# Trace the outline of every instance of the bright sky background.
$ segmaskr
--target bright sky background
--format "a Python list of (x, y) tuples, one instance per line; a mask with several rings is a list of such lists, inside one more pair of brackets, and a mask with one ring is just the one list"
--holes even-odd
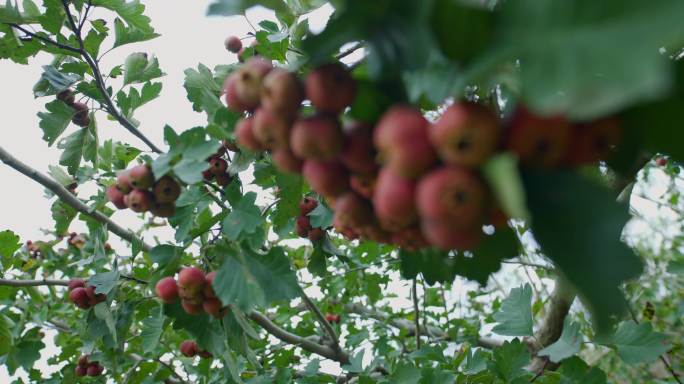
[[(210, 67), (235, 62), (236, 56), (226, 51), (223, 45), (224, 39), (229, 35), (246, 36), (251, 29), (248, 23), (241, 17), (226, 18), (205, 16), (208, 1), (187, 1), (145, 0), (146, 14), (152, 19), (154, 28), (163, 36), (149, 42), (126, 46), (108, 54), (102, 64), (104, 73), (121, 62), (129, 53), (146, 52), (157, 56), (166, 75), (162, 80), (164, 87), (160, 98), (140, 109), (135, 116), (142, 123), (140, 130), (154, 142), (162, 146), (162, 127), (168, 123), (178, 131), (205, 124), (205, 115), (194, 112), (183, 88), (184, 70), (202, 63)], [(42, 110), (50, 98), (34, 99), (31, 88), (41, 75), (41, 66), (50, 63), (50, 56), (41, 55), (31, 60), (28, 67), (0, 60), (0, 73), (6, 90), (0, 93), (0, 104), (3, 108), (2, 146), (22, 161), (43, 172), (47, 172), (48, 165), (58, 164), (59, 151), (48, 147), (43, 140), (36, 113)], [(19, 235), (23, 241), (41, 239), (40, 229), (53, 227), (50, 210), (51, 201), (44, 198), (43, 187), (0, 163), (0, 179), (4, 188), (0, 193), (0, 230), (10, 229)], [(145, 146), (117, 124), (100, 115), (98, 121), (101, 141), (110, 138), (131, 143), (144, 150)], [(45, 373), (59, 368), (47, 366), (46, 358), (57, 353), (49, 333), (45, 341), (48, 345), (37, 366)], [(332, 10), (328, 6), (309, 16), (313, 30), (321, 30)], [(125, 226), (134, 227), (138, 218), (129, 210), (116, 212), (114, 219)], [(254, 24), (264, 18), (272, 18), (270, 13), (262, 9), (252, 9), (247, 14)], [(0, 383), (9, 383), (10, 379), (5, 366), (0, 366)], [(396, 282), (397, 288), (408, 292), (407, 282)], [(462, 285), (456, 284), (454, 297), (463, 294)], [(79, 189), (80, 197), (87, 197), (93, 190)], [(111, 241), (115, 248), (124, 249), (118, 241), (112, 236)], [(168, 232), (147, 234), (148, 241), (152, 235), (168, 236)], [(84, 227), (76, 222), (71, 229), (78, 231)], [(111, 21), (111, 15), (95, 13), (95, 17), (103, 16)], [(506, 272), (498, 276), (506, 282)], [(73, 125), (66, 133), (74, 131)], [(408, 303), (396, 303), (403, 307)]]

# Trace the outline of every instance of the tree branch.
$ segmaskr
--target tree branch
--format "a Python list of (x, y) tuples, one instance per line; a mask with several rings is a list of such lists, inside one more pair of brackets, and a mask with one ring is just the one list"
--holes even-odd
[[(417, 293), (417, 279), (414, 277), (412, 285), (412, 297), (414, 313), (414, 318), (416, 333), (415, 331), (416, 343), (416, 349), (421, 349), (421, 341), (420, 337), (421, 333), (420, 322), (419, 317), (420, 317), (418, 300)], [(427, 328), (424, 330), (429, 334), (429, 329)]]
[(21, 287), (26, 287), (49, 286), (68, 286), (69, 281), (63, 280), (44, 279), (40, 280), (20, 280), (0, 279), (0, 286)]
[(39, 172), (26, 164), (21, 162), (0, 146), (0, 161), (19, 172), (30, 178), (43, 186), (59, 197), (61, 200), (83, 214), (89, 216), (98, 221), (106, 225), (108, 230), (123, 239), (132, 243), (136, 242), (140, 244), (144, 251), (149, 251), (152, 247), (141, 240), (131, 231), (120, 226), (99, 211), (89, 207), (59, 183)]
[(15, 24), (7, 24), (10, 26), (20, 31), (33, 38), (35, 38), (43, 42), (68, 51), (80, 54), (81, 50), (77, 48), (64, 44), (58, 42), (43, 36), (39, 35), (28, 30), (19, 25)]
[(281, 328), (274, 323), (266, 316), (256, 311), (251, 311), (248, 316), (270, 334), (284, 342), (298, 346), (307, 351), (321, 356), (331, 360), (346, 364), (349, 362), (349, 357), (347, 353), (343, 352), (338, 354), (335, 350), (327, 346), (322, 345), (289, 332)]
[(328, 335), (331, 340), (334, 350), (341, 356), (343, 353), (342, 349), (339, 344), (339, 339), (335, 331), (332, 326), (327, 320), (320, 310), (310, 298), (302, 291), (301, 297), (305, 304), (314, 315), (325, 331)]
[(81, 31), (76, 24), (70, 11), (67, 0), (61, 0), (73, 32), (80, 47), (78, 51), (83, 58), (87, 63), (91, 69), (98, 89), (104, 100), (105, 107), (108, 113), (114, 117), (119, 123), (131, 133), (142, 141), (155, 153), (163, 152), (143, 134), (138, 130), (136, 126), (125, 117), (117, 108), (110, 96), (98, 64), (90, 55), (85, 48), (84, 40), (81, 35)]

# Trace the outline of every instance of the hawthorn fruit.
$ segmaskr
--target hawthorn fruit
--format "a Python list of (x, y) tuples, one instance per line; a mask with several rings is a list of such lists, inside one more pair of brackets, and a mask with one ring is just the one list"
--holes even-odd
[(73, 107), (73, 106), (75, 102), (75, 96), (72, 90), (71, 89), (67, 89), (60, 92), (56, 95), (56, 98), (61, 101), (62, 101), (68, 105)]
[(248, 118), (242, 119), (236, 124), (235, 133), (236, 139), (239, 146), (245, 149), (255, 152), (259, 152), (265, 149), (260, 141), (256, 137), (254, 133), (254, 125), (253, 127), (254, 120), (253, 116)]
[(237, 54), (238, 53), (242, 50), (243, 45), (241, 40), (236, 36), (230, 36), (225, 40), (224, 44), (226, 48), (229, 52)]
[(344, 142), (344, 137), (341, 128), (337, 119), (328, 115), (317, 115), (298, 120), (294, 123), (290, 137), (290, 146), (294, 154), (302, 159), (311, 160), (331, 160), (338, 156), (343, 148)]
[(230, 109), (236, 112), (253, 111), (259, 106), (262, 84), (265, 77), (273, 68), (271, 63), (259, 57), (254, 57), (249, 59), (246, 63), (234, 72), (229, 75), (224, 85), (224, 91), (226, 95), (226, 101)]
[(296, 218), (295, 227), (295, 231), (298, 235), (299, 236), (303, 238), (308, 238), (309, 234), (309, 232), (313, 229), (311, 225), (310, 220), (307, 216), (300, 216)]
[(360, 229), (372, 224), (375, 218), (372, 203), (353, 192), (348, 192), (338, 198), (335, 202), (334, 210), (335, 214), (334, 219), (335, 223), (337, 223), (336, 228)]
[(319, 161), (309, 160), (304, 163), (302, 171), (303, 176), (308, 182), (314, 191), (325, 197), (336, 197), (349, 190), (349, 176), (345, 167), (340, 163), (336, 161)]
[(541, 117), (533, 114), (524, 108), (519, 108), (515, 113), (510, 124), (508, 133), (507, 148), (519, 157), (521, 164), (529, 167), (544, 168), (552, 168), (558, 166), (564, 160), (570, 144), (572, 128), (569, 122), (562, 116)]
[(186, 340), (181, 343), (179, 349), (181, 353), (182, 354), (187, 357), (193, 357), (197, 355), (199, 350), (197, 345), (195, 341), (190, 340)]
[(161, 178), (155, 183), (153, 189), (155, 203), (162, 204), (174, 203), (180, 195), (181, 191), (181, 188), (177, 181), (170, 176), (166, 175)]
[(215, 175), (215, 180), (218, 185), (224, 187), (228, 185), (232, 181), (232, 177), (226, 172), (221, 174)]
[(81, 377), (86, 376), (87, 374), (87, 366), (83, 366), (79, 365), (75, 367), (75, 375)]
[(353, 174), (358, 175), (367, 176), (374, 175), (377, 171), (377, 166), (375, 161), (376, 153), (373, 144), (372, 127), (367, 124), (359, 122), (352, 122), (345, 127), (345, 143), (340, 158), (343, 163)]
[(216, 298), (205, 298), (202, 304), (203, 310), (210, 315), (216, 318), (221, 318), (226, 314), (222, 310), (223, 306), (221, 302)]
[(296, 115), (304, 98), (304, 92), (302, 83), (296, 75), (286, 70), (279, 68), (275, 68), (267, 74), (264, 79), (261, 91), (261, 103), (264, 108), (280, 116), (280, 118), (286, 121), (293, 119)]
[(495, 114), (486, 107), (475, 103), (461, 102), (449, 107), (438, 121), (430, 127), (430, 140), (440, 157), (445, 163), (470, 167), (476, 167), (484, 163), (498, 148), (500, 137), (500, 124)]
[(209, 163), (210, 165), (209, 170), (214, 176), (222, 174), (225, 174), (228, 168), (228, 162), (224, 159), (220, 157), (214, 156), (210, 158)]
[(78, 287), (69, 292), (69, 297), (70, 301), (75, 304), (79, 308), (83, 309), (87, 309), (90, 307), (89, 302), (89, 298), (85, 288), (83, 287)]
[(116, 185), (119, 190), (125, 194), (129, 193), (133, 188), (133, 187), (130, 180), (130, 174), (128, 170), (123, 170), (118, 173), (116, 181)]
[(348, 70), (341, 63), (329, 63), (321, 66), (311, 71), (306, 78), (305, 84), (306, 94), (307, 97), (318, 111), (334, 114), (339, 113), (352, 104), (356, 94), (356, 85), (354, 80)]
[(135, 212), (140, 213), (145, 212), (149, 210), (153, 207), (154, 201), (153, 197), (151, 193), (145, 190), (135, 189), (126, 195), (124, 200), (128, 208)]
[(95, 362), (91, 363), (90, 363), (87, 369), (87, 375), (93, 377), (101, 375), (104, 369), (99, 363)]
[(398, 175), (389, 169), (382, 169), (378, 177), (373, 198), (373, 203), (376, 215), (383, 229), (390, 231), (397, 231), (410, 226), (416, 222), (418, 218), (415, 202), (416, 190), (416, 183), (412, 180)]
[(326, 231), (321, 228), (313, 228), (313, 229), (309, 231), (308, 236), (309, 240), (313, 242), (322, 241), (325, 237)]
[(284, 172), (295, 174), (301, 173), (304, 161), (296, 156), (291, 150), (286, 148), (277, 149), (272, 152), (271, 155), (272, 160), (278, 169)]
[(190, 301), (183, 299), (181, 301), (181, 305), (187, 314), (192, 315), (199, 315), (203, 313), (203, 306), (200, 302), (200, 304), (196, 304)]
[(154, 177), (150, 168), (150, 167), (145, 164), (141, 164), (131, 168), (128, 172), (128, 176), (132, 187), (143, 190), (148, 189), (152, 187), (154, 183)]
[(155, 292), (162, 302), (169, 304), (175, 302), (179, 297), (179, 293), (177, 284), (174, 278), (169, 276), (163, 278), (158, 281), (155, 287)]
[(68, 285), (68, 290), (71, 291), (77, 288), (84, 288), (85, 286), (85, 282), (83, 279), (75, 278), (77, 279), (73, 279), (69, 280)]
[(120, 191), (116, 185), (110, 185), (106, 190), (106, 194), (107, 198), (115, 207), (119, 209), (123, 209), (128, 208), (123, 198), (125, 197), (124, 193)]
[(290, 132), (290, 125), (288, 121), (280, 115), (266, 108), (258, 108), (254, 114), (253, 129), (254, 136), (261, 144), (265, 148), (270, 150), (287, 148), (289, 144)]
[(461, 229), (455, 226), (451, 223), (447, 221), (433, 220), (423, 220), (421, 226), (423, 234), (430, 244), (443, 250), (457, 250), (461, 251), (472, 250), (478, 246), (482, 238), (483, 233), (480, 227), (473, 228)]
[(154, 204), (150, 209), (150, 213), (157, 217), (163, 218), (167, 218), (172, 217), (175, 213), (175, 205), (172, 203), (165, 203), (163, 204)]
[(319, 204), (317, 200), (311, 197), (307, 196), (306, 196), (304, 197), (303, 197), (299, 204), (300, 214), (305, 216), (307, 215), (317, 208)]
[(567, 164), (571, 166), (579, 166), (583, 165), (594, 164), (602, 160), (607, 160), (610, 156), (613, 149), (619, 144), (622, 132), (619, 120), (616, 118), (606, 118), (591, 122), (576, 125), (573, 132), (570, 146), (567, 157)]
[(419, 110), (409, 106), (400, 105), (390, 108), (382, 117), (375, 128), (373, 140), (378, 151), (381, 162), (399, 176), (413, 179), (418, 177), (433, 167), (437, 160), (437, 156), (429, 139), (428, 123)]
[(193, 298), (202, 293), (206, 282), (205, 274), (200, 269), (193, 267), (186, 267), (181, 270), (178, 277), (178, 285), (181, 297), (186, 300)]
[(215, 270), (205, 275), (206, 283), (203, 290), (203, 296), (206, 298), (216, 298), (215, 293), (213, 287), (213, 281), (216, 275), (216, 274)]

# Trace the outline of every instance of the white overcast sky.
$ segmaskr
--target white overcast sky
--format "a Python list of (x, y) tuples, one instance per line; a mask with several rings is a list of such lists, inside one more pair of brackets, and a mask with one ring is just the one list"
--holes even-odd
[[(154, 27), (161, 37), (152, 41), (123, 47), (109, 54), (102, 63), (105, 73), (114, 65), (120, 64), (127, 55), (133, 52), (146, 52), (157, 56), (166, 75), (162, 80), (164, 87), (161, 97), (138, 111), (136, 118), (142, 122), (140, 129), (155, 143), (162, 145), (162, 127), (167, 123), (180, 131), (205, 123), (205, 116), (194, 112), (183, 88), (184, 70), (202, 63), (210, 67), (235, 62), (237, 57), (224, 50), (223, 40), (230, 35), (245, 36), (252, 29), (242, 17), (206, 17), (207, 1), (145, 0), (146, 14), (151, 17)], [(0, 60), (0, 77), (5, 88), (0, 94), (2, 121), (0, 145), (18, 158), (44, 173), (50, 165), (57, 165), (60, 152), (54, 148), (49, 148), (43, 140), (36, 113), (44, 109), (44, 105), (49, 99), (33, 99), (32, 86), (40, 78), (41, 66), (50, 63), (50, 56), (40, 55), (24, 66)], [(40, 228), (52, 228), (50, 201), (44, 198), (41, 186), (0, 163), (0, 179), (3, 187), (0, 191), (0, 230), (11, 229), (24, 240), (41, 240)], [(101, 115), (98, 120), (101, 141), (110, 138), (131, 143), (142, 149), (146, 147), (116, 123), (107, 120)], [(324, 7), (308, 17), (313, 30), (321, 30), (331, 12), (331, 7)], [(48, 346), (37, 366), (45, 373), (59, 368), (47, 366), (46, 358), (56, 352), (50, 336), (45, 340)], [(127, 210), (115, 213), (115, 220), (125, 225), (135, 226), (136, 216)], [(265, 18), (273, 18), (271, 14), (262, 9), (252, 9), (247, 13), (253, 23)], [(4, 366), (0, 366), (0, 383), (8, 383), (10, 379)], [(80, 197), (87, 197), (93, 190), (79, 190)], [(462, 285), (457, 284), (454, 291), (463, 294)], [(503, 283), (509, 274), (503, 273), (498, 275)], [(94, 15), (111, 20), (111, 15), (101, 14)], [(396, 282), (404, 291), (406, 282)], [(75, 223), (72, 229), (79, 230), (79, 224)], [(120, 243), (113, 239), (116, 248)], [(67, 132), (74, 131), (72, 126)], [(647, 229), (642, 226), (639, 231)]]

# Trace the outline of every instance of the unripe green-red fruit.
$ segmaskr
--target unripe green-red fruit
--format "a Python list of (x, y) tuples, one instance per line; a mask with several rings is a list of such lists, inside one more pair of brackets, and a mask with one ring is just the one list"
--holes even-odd
[(177, 283), (173, 277), (165, 277), (158, 281), (155, 287), (155, 291), (160, 300), (165, 303), (169, 304), (174, 302), (178, 299), (179, 295)]
[(304, 163), (302, 171), (303, 176), (308, 182), (313, 190), (319, 194), (328, 197), (335, 197), (340, 195), (349, 190), (349, 186), (348, 181), (349, 177), (348, 172), (344, 166), (340, 163), (335, 161), (330, 161), (326, 162), (320, 161), (309, 160)]
[(87, 375), (93, 377), (101, 375), (104, 369), (99, 363), (95, 362), (89, 365), (87, 369)]
[(295, 227), (295, 231), (297, 235), (303, 238), (307, 238), (309, 233), (309, 232), (312, 228), (309, 217), (307, 216), (300, 216), (296, 218)]
[(203, 313), (203, 308), (202, 304), (196, 304), (184, 299), (181, 300), (181, 305), (187, 314), (192, 315), (199, 315)]
[(335, 114), (339, 113), (352, 104), (354, 100), (356, 92), (356, 84), (349, 72), (344, 66), (338, 63), (331, 63), (319, 67), (310, 72), (307, 77), (305, 85), (307, 98), (311, 101), (312, 105), (319, 111)]
[(81, 287), (81, 288), (85, 287), (85, 281), (82, 279), (80, 279), (76, 278), (78, 279), (73, 279), (69, 280), (68, 286), (68, 290), (71, 291), (77, 288)]
[(377, 166), (375, 160), (376, 156), (376, 152), (373, 145), (372, 130), (372, 126), (361, 122), (353, 122), (345, 126), (345, 143), (340, 158), (344, 165), (349, 169), (351, 173), (364, 176), (374, 175), (377, 171)]
[(166, 175), (157, 181), (154, 186), (153, 191), (156, 203), (161, 204), (174, 203), (177, 199), (181, 192), (181, 188), (177, 181), (170, 176)]
[(304, 196), (306, 197), (303, 197), (299, 204), (300, 212), (300, 214), (306, 216), (318, 207), (318, 201), (312, 197), (308, 196)]
[(75, 304), (78, 308), (85, 309), (90, 308), (88, 295), (85, 288), (79, 287), (72, 290), (69, 294), (69, 298), (71, 302)]
[(210, 167), (209, 169), (212, 174), (217, 175), (226, 173), (226, 172), (228, 168), (228, 164), (226, 160), (222, 158), (218, 157), (212, 157), (209, 161)]
[(71, 106), (75, 103), (75, 96), (72, 90), (71, 89), (67, 89), (57, 94), (56, 98)]
[(198, 347), (195, 341), (190, 340), (186, 340), (181, 343), (181, 344), (179, 349), (182, 354), (187, 357), (193, 357), (197, 355), (198, 351)]
[(294, 154), (301, 158), (309, 160), (329, 160), (334, 158), (340, 154), (344, 144), (344, 137), (341, 128), (337, 119), (327, 115), (317, 115), (298, 120), (294, 123), (290, 137), (290, 146)]
[(201, 293), (206, 283), (206, 278), (204, 272), (197, 268), (193, 267), (186, 267), (181, 270), (178, 277), (178, 285), (181, 291), (181, 297), (187, 298), (193, 297), (199, 293)]
[(213, 281), (216, 275), (216, 274), (215, 270), (205, 275), (206, 283), (203, 290), (203, 296), (206, 298), (212, 298), (216, 297), (215, 294), (213, 287)]
[(230, 109), (237, 112), (252, 111), (258, 107), (260, 103), (260, 96), (263, 79), (273, 68), (271, 63), (259, 57), (253, 57), (237, 70), (229, 75), (224, 86), (224, 90), (226, 94), (226, 101)]
[(106, 190), (106, 194), (107, 198), (115, 207), (119, 209), (123, 209), (127, 208), (124, 198), (125, 197), (124, 193), (120, 191), (116, 185), (110, 185)]
[(235, 130), (235, 134), (238, 145), (243, 148), (255, 152), (259, 152), (265, 149), (261, 142), (255, 137), (254, 132), (254, 125), (253, 127), (254, 120), (253, 116), (248, 118), (242, 119), (237, 123)]
[(360, 195), (365, 198), (371, 200), (373, 197), (374, 192), (377, 178), (375, 175), (371, 176), (364, 176), (354, 175), (350, 177), (350, 186), (352, 190)]
[(89, 369), (85, 366), (79, 366), (76, 366), (75, 371), (76, 376), (82, 377), (87, 375), (87, 369)]
[(134, 167), (129, 170), (129, 177), (131, 185), (135, 188), (144, 190), (152, 187), (154, 182), (154, 177), (151, 170), (146, 164), (141, 164)]
[(309, 231), (308, 236), (309, 239), (313, 242), (322, 241), (325, 237), (325, 233), (326, 233), (323, 229), (319, 228), (313, 228), (313, 229)]
[(421, 225), (423, 234), (430, 244), (443, 250), (457, 250), (461, 251), (472, 250), (478, 246), (481, 240), (483, 233), (480, 227), (465, 229), (460, 229), (455, 225), (447, 221), (431, 220), (423, 220)]
[(429, 246), (428, 242), (423, 235), (421, 229), (418, 225), (416, 225), (406, 228), (392, 234), (392, 242), (396, 245), (408, 251), (414, 252)]
[(484, 210), (486, 198), (486, 188), (481, 180), (471, 171), (463, 167), (450, 166), (437, 169), (420, 179), (417, 189), (416, 196), (418, 211), (423, 219), (448, 221), (458, 228), (470, 228), (482, 225), (484, 218)]
[(228, 185), (232, 181), (232, 177), (226, 172), (224, 172), (224, 173), (216, 175), (215, 176), (216, 183), (220, 186), (224, 187)]
[(500, 124), (495, 114), (487, 108), (478, 104), (465, 102), (460, 102), (449, 107), (438, 121), (430, 127), (430, 139), (444, 163), (472, 167), (476, 167), (482, 164), (497, 150), (500, 136)]
[(300, 105), (304, 98), (304, 91), (302, 83), (296, 75), (284, 69), (277, 68), (269, 72), (264, 79), (261, 91), (261, 103), (264, 108), (278, 115), (285, 120), (290, 120), (294, 118), (299, 110)]
[(129, 172), (129, 170), (124, 170), (119, 172), (117, 176), (116, 183), (117, 188), (125, 194), (129, 193), (133, 188), (131, 184)]
[(167, 218), (172, 217), (175, 213), (175, 205), (172, 203), (165, 203), (163, 204), (154, 204), (150, 209), (150, 213), (157, 217), (163, 218)]
[(272, 161), (280, 171), (295, 174), (301, 173), (304, 161), (296, 156), (291, 150), (286, 148), (274, 150), (271, 154)]
[(335, 214), (334, 220), (336, 224), (336, 228), (340, 227), (354, 230), (363, 228), (373, 223), (375, 218), (372, 204), (367, 200), (353, 192), (348, 192), (336, 199), (334, 208)]
[(125, 196), (125, 202), (128, 207), (135, 212), (140, 213), (150, 210), (153, 206), (154, 201), (153, 196), (150, 192), (143, 190), (139, 189), (135, 189)]
[(523, 165), (538, 168), (549, 168), (558, 166), (565, 157), (571, 140), (571, 125), (564, 117), (560, 116), (543, 117), (534, 115), (524, 108), (519, 108), (515, 113), (511, 122), (508, 133), (507, 149), (516, 154)]
[(231, 36), (226, 39), (224, 43), (227, 50), (232, 53), (239, 53), (243, 46), (241, 40), (236, 36)]
[(373, 202), (377, 218), (384, 229), (390, 231), (397, 231), (410, 226), (416, 222), (418, 217), (415, 202), (415, 195), (416, 185), (414, 181), (400, 176), (388, 169), (382, 169), (378, 177), (373, 198)]
[(374, 133), (374, 143), (379, 152), (379, 157), (384, 164), (398, 175), (409, 178), (415, 178), (421, 175), (433, 167), (437, 160), (437, 156), (429, 139), (428, 123), (420, 111), (410, 106), (399, 105), (393, 107), (386, 112), (376, 126)]
[(567, 157), (567, 164), (571, 166), (578, 166), (596, 163), (601, 160), (606, 160), (610, 157), (612, 149), (619, 144), (621, 137), (621, 130), (620, 121), (616, 118), (606, 118), (591, 122), (577, 125), (573, 129), (570, 148)]
[(226, 313), (222, 313), (222, 309), (223, 305), (217, 298), (208, 298), (204, 300), (202, 305), (205, 312), (216, 318), (224, 317), (222, 316)]
[(255, 111), (253, 125), (253, 132), (256, 139), (261, 143), (263, 147), (271, 150), (287, 148), (289, 144), (290, 130), (290, 121), (282, 116), (268, 109), (262, 107)]

